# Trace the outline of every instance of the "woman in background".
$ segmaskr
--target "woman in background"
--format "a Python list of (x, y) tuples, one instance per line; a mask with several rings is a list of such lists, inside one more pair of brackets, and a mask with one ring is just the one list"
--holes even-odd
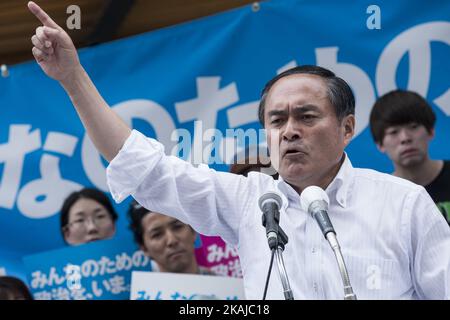
[(67, 197), (62, 206), (60, 219), (62, 235), (66, 243), (70, 245), (77, 245), (93, 241), (107, 239), (113, 237), (116, 231), (115, 222), (118, 217), (109, 199), (104, 193), (99, 190), (90, 188), (85, 188), (79, 191), (74, 192)]

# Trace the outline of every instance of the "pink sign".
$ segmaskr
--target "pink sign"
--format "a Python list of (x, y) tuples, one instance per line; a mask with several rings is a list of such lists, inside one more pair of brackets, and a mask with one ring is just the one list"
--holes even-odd
[(212, 237), (200, 235), (202, 245), (196, 249), (196, 257), (199, 265), (207, 268), (217, 275), (242, 278), (242, 272), (239, 259), (237, 252), (237, 249), (227, 244), (219, 237)]

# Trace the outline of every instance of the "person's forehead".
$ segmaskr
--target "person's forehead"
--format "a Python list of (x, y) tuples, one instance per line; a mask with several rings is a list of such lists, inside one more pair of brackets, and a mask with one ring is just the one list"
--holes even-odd
[(159, 213), (153, 212), (150, 213), (145, 215), (145, 216), (142, 221), (143, 228), (146, 230), (150, 230), (161, 227), (165, 227), (169, 225), (178, 221), (178, 220), (172, 217), (164, 215)]
[(328, 98), (327, 91), (327, 85), (324, 79), (316, 75), (306, 74), (293, 74), (280, 79), (274, 84), (268, 93), (267, 98), (267, 104), (282, 102), (294, 96), (295, 97), (309, 99), (321, 99)]
[(106, 208), (100, 203), (93, 199), (87, 198), (80, 198), (73, 204), (69, 211), (69, 215), (80, 215), (91, 214), (100, 210), (106, 210)]
[(387, 125), (384, 130), (386, 131), (399, 129), (404, 128), (408, 128), (413, 125), (415, 125), (422, 128), (422, 127), (424, 128), (426, 127), (422, 124), (415, 121), (410, 121), (408, 122), (396, 123), (392, 123)]
[(404, 126), (416, 125), (423, 126), (423, 124), (418, 121), (414, 120), (405, 120), (407, 121), (390, 122), (387, 125), (387, 127)]

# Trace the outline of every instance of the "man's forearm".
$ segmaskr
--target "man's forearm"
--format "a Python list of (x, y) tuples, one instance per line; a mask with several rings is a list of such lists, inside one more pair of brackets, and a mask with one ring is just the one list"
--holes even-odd
[(89, 136), (100, 153), (104, 156), (106, 160), (111, 161), (119, 151), (131, 133), (131, 129), (127, 125), (108, 105), (101, 96), (93, 83), (81, 65), (65, 79), (60, 82), (63, 87), (68, 94)]

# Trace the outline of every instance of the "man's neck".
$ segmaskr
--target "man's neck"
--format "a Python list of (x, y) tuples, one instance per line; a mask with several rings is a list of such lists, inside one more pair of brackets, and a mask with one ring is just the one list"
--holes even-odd
[(406, 167), (396, 166), (393, 175), (399, 177), (409, 180), (415, 183), (420, 185), (425, 186), (431, 183), (438, 176), (441, 171), (443, 167), (443, 160), (432, 160), (428, 158), (420, 164), (412, 167)]

